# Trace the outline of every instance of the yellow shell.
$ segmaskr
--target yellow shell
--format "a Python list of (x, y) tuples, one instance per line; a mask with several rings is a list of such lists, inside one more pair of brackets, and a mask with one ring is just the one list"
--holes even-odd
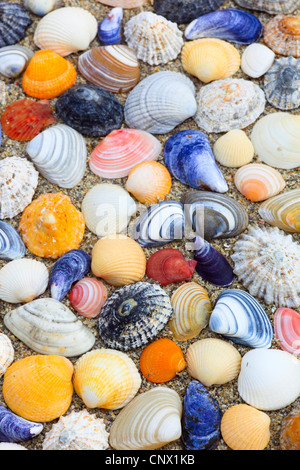
[(262, 450), (266, 448), (270, 439), (270, 417), (265, 413), (245, 404), (238, 404), (228, 409), (224, 414), (221, 421), (221, 434), (226, 444), (233, 450)]
[(92, 250), (92, 261), (91, 268), (94, 275), (103, 279), (108, 283), (114, 286), (121, 286), (133, 283), (142, 280), (145, 274), (146, 266), (146, 259), (145, 254), (139, 244), (134, 240), (122, 234), (117, 234), (105, 237), (97, 241)]
[(239, 52), (234, 46), (227, 42), (216, 38), (203, 38), (194, 41), (186, 42), (182, 50), (181, 59), (184, 70), (190, 74), (195, 76), (204, 83), (208, 83), (212, 81), (231, 77), (237, 72), (240, 66), (241, 60)]
[(145, 162), (142, 162), (134, 166), (130, 171), (126, 185), (126, 190), (132, 194), (140, 202), (146, 204), (156, 203), (160, 200), (164, 200), (171, 189), (172, 183), (171, 175), (165, 166), (158, 162), (154, 161), (149, 161)]
[(224, 166), (233, 168), (236, 167), (240, 167), (247, 164), (251, 162), (254, 156), (254, 149), (253, 145), (251, 141), (243, 130), (233, 129), (228, 132), (220, 137), (215, 143), (213, 148), (213, 152), (216, 160), (217, 161)]
[(93, 408), (118, 409), (124, 407), (136, 395), (141, 383), (141, 378), (135, 365), (131, 358), (121, 351), (110, 349), (96, 349), (85, 354), (76, 362), (75, 366), (73, 383), (76, 392), (88, 408)]

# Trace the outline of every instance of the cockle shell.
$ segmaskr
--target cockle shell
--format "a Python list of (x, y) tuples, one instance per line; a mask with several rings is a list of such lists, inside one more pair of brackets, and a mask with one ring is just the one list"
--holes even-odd
[(138, 282), (115, 291), (108, 299), (102, 308), (98, 324), (100, 338), (108, 347), (124, 351), (132, 350), (145, 345), (155, 338), (158, 334), (166, 325), (172, 313), (172, 308), (170, 299), (166, 292), (157, 284), (151, 284), (147, 282)]
[(25, 258), (20, 259), (16, 259), (9, 262), (0, 269), (0, 299), (10, 303), (24, 303), (29, 302), (44, 293), (47, 288), (49, 279), (49, 275), (47, 267), (41, 262), (36, 260)]
[(274, 61), (275, 57), (275, 53), (270, 49), (264, 45), (259, 43), (254, 43), (247, 46), (242, 54), (241, 63), (241, 68), (244, 73), (250, 77), (254, 78), (258, 78), (264, 75), (271, 67)]
[(242, 399), (249, 405), (261, 410), (267, 411), (278, 410), (287, 407), (299, 397), (300, 391), (300, 362), (291, 354), (285, 351), (274, 349), (252, 349), (246, 353), (243, 357), (241, 365), (241, 371), (238, 378), (238, 391)]
[(254, 4), (252, 0), (235, 0), (237, 4), (243, 7), (248, 9), (252, 9), (266, 12), (270, 14), (283, 13), (291, 13), (297, 9), (300, 5), (300, 1), (298, 0), (256, 0)]
[(300, 450), (299, 427), (300, 429), (300, 409), (296, 406), (283, 420), (281, 424), (280, 437), (280, 450), (286, 451), (287, 450)]
[(0, 3), (0, 47), (16, 44), (25, 37), (26, 29), (31, 25), (33, 20), (28, 13), (23, 7), (23, 6), (17, 3), (11, 3), (4, 1)]
[(191, 344), (188, 349), (186, 355), (187, 371), (192, 377), (198, 380), (207, 387), (214, 385), (219, 385), (227, 383), (231, 381), (237, 377), (240, 371), (241, 361), (241, 356), (237, 349), (228, 342), (215, 338), (208, 338), (199, 340)]
[(123, 128), (111, 132), (95, 147), (89, 159), (89, 166), (92, 172), (98, 176), (109, 179), (127, 177), (129, 172), (135, 165), (144, 161), (157, 160), (162, 148), (161, 142), (154, 136), (148, 132), (137, 129), (131, 129)]
[(0, 74), (8, 78), (14, 78), (18, 76), (23, 72), (34, 53), (28, 48), (24, 46), (16, 45), (11, 46), (7, 46), (0, 49)]
[(106, 430), (103, 418), (97, 418), (95, 414), (91, 414), (86, 410), (84, 409), (80, 411), (72, 411), (67, 415), (61, 416), (58, 422), (54, 424), (50, 430), (45, 434), (45, 438), (42, 445), (43, 450), (55, 450), (71, 450), (75, 451), (82, 450), (106, 450), (108, 447), (108, 438), (109, 434)]
[(253, 202), (258, 202), (263, 201), (275, 196), (283, 190), (286, 184), (281, 174), (275, 169), (267, 165), (258, 163), (253, 163), (240, 167), (234, 177), (234, 183), (239, 192), (245, 196), (249, 200)]
[(88, 49), (90, 42), (96, 37), (98, 25), (95, 17), (88, 10), (77, 7), (64, 7), (52, 11), (46, 15), (39, 21), (34, 33), (33, 39), (37, 47), (41, 49), (49, 49), (64, 57), (75, 52)]
[(11, 260), (21, 258), (25, 255), (26, 249), (24, 244), (19, 234), (12, 225), (4, 221), (0, 221), (0, 259)]
[(232, 168), (236, 167), (240, 167), (247, 164), (251, 162), (254, 156), (254, 149), (253, 145), (251, 141), (243, 130), (237, 129), (233, 129), (228, 132), (217, 139), (213, 147), (213, 151), (216, 161), (220, 163), (221, 165)]
[(37, 186), (38, 184), (38, 173), (35, 169), (32, 163), (25, 158), (18, 157), (12, 156), (14, 157), (6, 157), (0, 161), (0, 172), (1, 176), (0, 187), (0, 219), (12, 218), (21, 213), (24, 209), (31, 202)]
[(75, 391), (83, 401), (88, 408), (102, 408), (115, 410), (124, 407), (131, 401), (138, 391), (141, 384), (141, 378), (136, 366), (131, 358), (121, 351), (110, 349), (96, 349), (85, 354), (79, 358), (75, 365), (73, 382)]
[(51, 298), (40, 298), (15, 309), (7, 313), (4, 318), (4, 324), (16, 337), (33, 350), (41, 354), (53, 354), (68, 357), (79, 356), (92, 348), (95, 342), (95, 337), (91, 331), (75, 316), (68, 307), (56, 300)]
[(279, 15), (272, 18), (264, 27), (263, 37), (265, 44), (277, 54), (285, 56), (289, 56), (300, 57), (300, 20), (299, 16), (287, 15)]
[(280, 344), (281, 348), (297, 357), (300, 357), (300, 314), (294, 310), (287, 308), (280, 308), (275, 312), (274, 319), (274, 329), (275, 335)]
[(298, 60), (293, 57), (285, 57), (276, 60), (270, 70), (266, 74), (264, 78), (264, 89), (267, 100), (273, 106), (284, 111), (298, 108), (300, 105), (300, 94), (298, 89), (300, 81), (300, 60)]
[(139, 163), (130, 170), (125, 186), (126, 190), (134, 196), (137, 200), (143, 204), (149, 204), (158, 202), (165, 199), (171, 190), (172, 182), (171, 176), (167, 168), (157, 161), (148, 161)]
[(134, 9), (140, 7), (141, 7), (149, 1), (147, 0), (97, 0), (101, 3), (105, 5), (116, 7), (121, 7), (125, 9)]
[(26, 8), (36, 15), (40, 16), (44, 16), (45, 15), (51, 11), (62, 6), (62, 0), (23, 0), (23, 3), (25, 7)]
[(186, 260), (184, 256), (180, 250), (173, 248), (166, 248), (154, 252), (147, 261), (146, 271), (147, 277), (160, 283), (161, 287), (175, 283), (184, 281), (188, 281), (192, 278), (197, 262), (192, 260)]
[(105, 44), (117, 44), (121, 42), (122, 34), (122, 30), (123, 8), (117, 7), (111, 10), (108, 14), (100, 23), (98, 29), (98, 37), (101, 42)]
[(165, 18), (150, 11), (144, 11), (132, 17), (124, 26), (124, 34), (127, 45), (136, 52), (137, 58), (151, 65), (156, 65), (165, 64), (177, 58), (183, 45), (183, 34), (179, 29), (176, 23), (172, 23)]
[(73, 308), (79, 313), (85, 317), (89, 318), (93, 318), (99, 315), (102, 308), (107, 299), (108, 295), (107, 289), (103, 283), (95, 278), (91, 278), (85, 277), (76, 283), (72, 289), (69, 295), (69, 299)]
[(72, 400), (73, 392), (72, 377), (74, 368), (72, 362), (68, 359), (64, 357), (55, 355), (32, 355), (16, 361), (8, 368), (4, 376), (3, 387), (3, 396), (7, 405), (11, 411), (25, 419), (41, 423), (52, 421), (65, 413), (69, 408)]
[(13, 412), (0, 405), (0, 441), (9, 442), (23, 442), (32, 439), (41, 433), (43, 429), (43, 424), (38, 423), (34, 423), (14, 414)]
[(169, 20), (177, 23), (178, 24), (188, 23), (193, 20), (205, 14), (213, 11), (218, 9), (224, 2), (224, 0), (154, 0), (153, 8), (156, 13), (163, 16)]
[(181, 400), (177, 392), (166, 387), (158, 386), (137, 396), (124, 408), (123, 408), (114, 421), (111, 428), (109, 441), (112, 448), (119, 450), (148, 450), (159, 449), (168, 443), (179, 439), (182, 431), (181, 426), (181, 421), (182, 407)]
[(11, 341), (7, 335), (0, 333), (0, 377), (5, 373), (7, 369), (13, 361), (15, 356), (14, 351), (14, 349)]
[(269, 224), (277, 227), (287, 232), (298, 233), (300, 232), (300, 189), (292, 189), (269, 199), (261, 204), (258, 210), (260, 216)]

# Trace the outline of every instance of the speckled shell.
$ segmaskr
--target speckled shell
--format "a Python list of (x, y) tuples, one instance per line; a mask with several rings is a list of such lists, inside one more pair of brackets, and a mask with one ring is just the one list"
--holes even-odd
[(0, 406), (0, 435), (1, 441), (14, 443), (17, 442), (23, 442), (28, 441), (32, 439), (42, 432), (43, 428), (43, 424), (34, 423), (23, 418), (18, 416), (8, 409), (1, 405)]
[(275, 313), (273, 323), (274, 321), (274, 329), (275, 335), (280, 344), (281, 348), (297, 357), (300, 357), (300, 317), (299, 313), (294, 310), (287, 308), (278, 308)]
[(26, 249), (24, 244), (19, 234), (15, 228), (7, 222), (0, 221), (0, 259), (11, 260), (21, 258), (25, 255)]
[(158, 162), (154, 161), (149, 161), (147, 162), (142, 162), (134, 166), (130, 171), (125, 186), (126, 190), (134, 196), (137, 200), (143, 204), (153, 204), (165, 199), (171, 190), (172, 182), (171, 175), (165, 166)]
[(273, 106), (284, 111), (298, 108), (300, 105), (300, 93), (298, 88), (300, 77), (300, 61), (292, 57), (276, 59), (271, 69), (266, 74), (264, 78), (264, 89), (267, 100)]
[(77, 282), (72, 289), (69, 295), (69, 299), (73, 308), (79, 313), (83, 316), (89, 318), (93, 318), (99, 315), (102, 308), (107, 299), (108, 295), (107, 289), (103, 283), (95, 278), (88, 278), (86, 277)]
[(16, 45), (11, 46), (7, 46), (0, 49), (0, 74), (8, 78), (14, 78), (18, 76), (23, 72), (33, 55), (33, 51), (28, 48), (24, 46)]
[(0, 3), (0, 47), (2, 47), (15, 44), (24, 38), (26, 33), (26, 29), (32, 24), (32, 20), (27, 11), (23, 7), (23, 6), (17, 3), (11, 3), (4, 1)]
[(259, 43), (254, 43), (245, 48), (242, 54), (241, 61), (241, 68), (244, 73), (250, 77), (254, 78), (258, 78), (264, 75), (271, 67), (274, 61), (275, 57), (275, 53), (270, 49), (264, 45)]
[(299, 16), (287, 15), (279, 15), (272, 18), (264, 27), (263, 37), (265, 44), (277, 54), (285, 56), (289, 56), (300, 57), (300, 20)]
[(295, 406), (292, 410), (283, 420), (281, 424), (280, 437), (280, 450), (286, 451), (287, 450), (300, 450), (299, 428), (300, 426), (300, 410), (298, 406)]
[(276, 170), (268, 165), (257, 163), (252, 163), (241, 167), (236, 173), (234, 177), (234, 183), (239, 192), (245, 196), (249, 201), (256, 202), (263, 201), (275, 196), (283, 190), (286, 184), (281, 174)]
[(252, 143), (245, 132), (239, 129), (233, 129), (228, 132), (217, 139), (213, 147), (213, 151), (216, 161), (220, 163), (221, 165), (232, 168), (236, 167), (240, 167), (247, 164), (251, 162), (254, 156), (254, 148)]
[(273, 226), (276, 226), (280, 229), (293, 233), (300, 233), (300, 189), (294, 189), (273, 197), (262, 203), (258, 210), (261, 217), (269, 224)]
[(235, 0), (237, 4), (245, 8), (257, 10), (266, 12), (270, 14), (283, 13), (291, 13), (295, 10), (300, 6), (300, 0), (256, 0), (254, 4), (252, 0)]
[(0, 333), (0, 377), (4, 374), (13, 361), (15, 356), (13, 345), (11, 341), (7, 335)]

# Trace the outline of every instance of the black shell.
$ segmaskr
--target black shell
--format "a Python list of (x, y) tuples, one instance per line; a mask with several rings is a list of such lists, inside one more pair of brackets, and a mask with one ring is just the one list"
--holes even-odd
[(4, 47), (10, 45), (14, 45), (25, 37), (26, 31), (28, 27), (33, 21), (25, 9), (20, 5), (16, 3), (0, 2), (0, 47)]
[(100, 137), (105, 136), (113, 130), (121, 127), (123, 119), (123, 106), (111, 92), (102, 89), (96, 85), (88, 84), (76, 85), (70, 88), (59, 97), (56, 103), (56, 112), (62, 118), (65, 123), (79, 132), (84, 135), (92, 137)]
[(161, 15), (171, 21), (179, 24), (183, 24), (188, 23), (202, 15), (209, 13), (216, 10), (223, 4), (225, 0), (154, 0), (154, 10), (156, 14)]

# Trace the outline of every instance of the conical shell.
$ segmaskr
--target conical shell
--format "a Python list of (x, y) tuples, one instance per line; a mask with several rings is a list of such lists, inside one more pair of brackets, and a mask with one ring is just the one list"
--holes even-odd
[(300, 189), (294, 189), (273, 197), (261, 204), (259, 208), (259, 215), (269, 224), (277, 227), (283, 230), (294, 233), (300, 233)]
[(141, 378), (135, 365), (131, 358), (122, 352), (110, 349), (97, 349), (83, 355), (75, 364), (73, 381), (75, 390), (88, 408), (120, 409), (130, 402), (137, 392), (141, 384)]
[(7, 46), (0, 49), (0, 74), (8, 78), (14, 78), (18, 76), (23, 72), (34, 53), (28, 48), (24, 46), (16, 45), (11, 46)]
[(15, 356), (14, 351), (14, 349), (11, 341), (7, 335), (0, 333), (0, 377), (4, 374), (13, 361)]
[(107, 299), (108, 294), (105, 285), (100, 281), (95, 278), (83, 278), (75, 284), (71, 291), (69, 295), (69, 299), (74, 309), (79, 313), (85, 317), (89, 318), (93, 318), (99, 315), (102, 308)]
[(158, 162), (147, 161), (149, 162), (142, 162), (136, 165), (130, 170), (125, 187), (127, 191), (133, 195), (140, 203), (147, 204), (156, 203), (160, 200), (164, 200), (171, 190), (172, 182), (171, 175), (165, 166)]
[(277, 54), (285, 56), (289, 56), (300, 57), (300, 20), (299, 16), (287, 15), (278, 15), (271, 19), (264, 27), (263, 39), (267, 46)]
[(243, 130), (237, 129), (233, 129), (228, 132), (220, 137), (215, 143), (213, 147), (213, 151), (216, 161), (224, 166), (232, 168), (236, 167), (237, 168), (247, 164), (251, 162), (254, 156), (254, 149), (253, 145), (251, 141)]
[(244, 51), (241, 58), (241, 68), (243, 72), (247, 75), (252, 78), (258, 78), (264, 75), (271, 67), (274, 61), (275, 57), (275, 53), (270, 49), (264, 45), (259, 43), (253, 43), (248, 46)]
[(286, 184), (280, 173), (276, 170), (268, 165), (255, 163), (244, 166), (237, 171), (234, 177), (234, 183), (239, 192), (245, 196), (249, 200), (253, 202), (258, 202), (263, 201), (275, 196), (283, 190)]

